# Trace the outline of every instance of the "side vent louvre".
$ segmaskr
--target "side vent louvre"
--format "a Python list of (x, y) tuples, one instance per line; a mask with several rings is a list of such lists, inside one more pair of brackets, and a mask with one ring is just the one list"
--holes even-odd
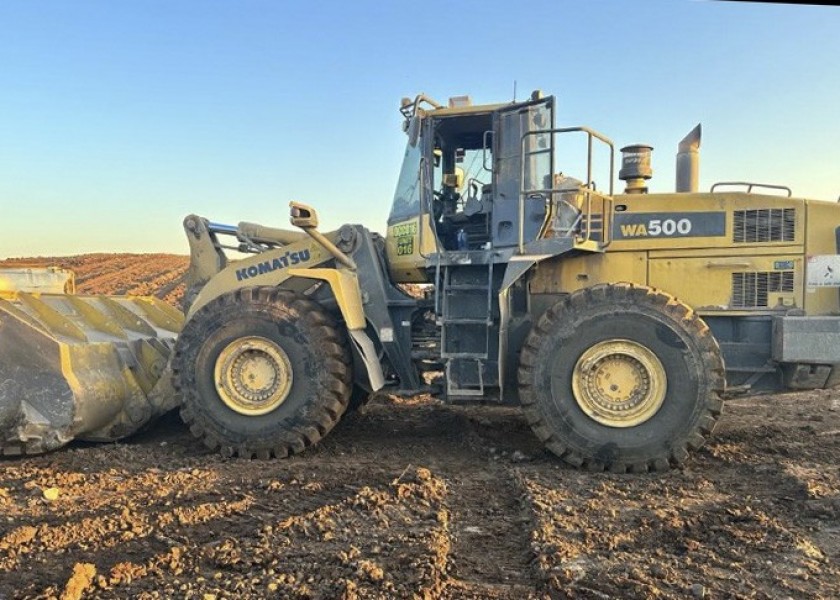
[(732, 273), (732, 300), (731, 307), (736, 308), (749, 308), (768, 307), (768, 293), (775, 293), (794, 292), (794, 271), (773, 271), (771, 272), (758, 272)]
[(794, 242), (796, 223), (796, 209), (792, 208), (776, 209), (755, 209), (734, 211), (733, 217), (733, 243)]

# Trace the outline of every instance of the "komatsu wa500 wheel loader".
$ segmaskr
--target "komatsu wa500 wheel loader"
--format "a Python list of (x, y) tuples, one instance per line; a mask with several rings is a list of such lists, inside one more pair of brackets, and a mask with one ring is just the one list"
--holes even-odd
[[(224, 454), (251, 457), (286, 456), (316, 443), (333, 428), (347, 408), (378, 389), (403, 396), (433, 391), (448, 402), (476, 401), (520, 404), (535, 433), (551, 451), (572, 465), (598, 470), (642, 472), (678, 465), (705, 442), (722, 413), (724, 395), (835, 386), (840, 380), (840, 205), (796, 198), (785, 188), (750, 183), (717, 185), (704, 194), (697, 191), (699, 126), (679, 144), (676, 193), (647, 194), (651, 154), (647, 146), (624, 147), (619, 178), (626, 182), (624, 194), (613, 193), (613, 142), (588, 127), (554, 127), (554, 99), (536, 93), (526, 102), (478, 106), (461, 97), (444, 106), (422, 95), (402, 102), (408, 142), (384, 239), (358, 224), (322, 235), (314, 209), (292, 202), (292, 232), (253, 224), (221, 225), (191, 214), (184, 222), (192, 253), (186, 322), (171, 359), (175, 386), (182, 398), (182, 415), (195, 434)], [(587, 168), (580, 181), (560, 174), (556, 148), (558, 140), (577, 135), (587, 144)], [(592, 162), (599, 145), (609, 157), (609, 186), (596, 190)], [(431, 284), (424, 298), (410, 297), (400, 284)]]

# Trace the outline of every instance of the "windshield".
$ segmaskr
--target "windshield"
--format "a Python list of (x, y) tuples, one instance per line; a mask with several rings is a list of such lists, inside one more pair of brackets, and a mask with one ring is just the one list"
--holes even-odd
[(420, 143), (413, 146), (407, 145), (402, 166), (400, 173), (388, 222), (390, 224), (420, 214), (420, 167), (422, 152)]

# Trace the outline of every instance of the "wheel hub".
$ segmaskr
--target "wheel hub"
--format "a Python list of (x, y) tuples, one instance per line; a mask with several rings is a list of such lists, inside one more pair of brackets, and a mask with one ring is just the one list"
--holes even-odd
[(664, 400), (667, 389), (667, 379), (664, 367), (656, 355), (646, 347), (634, 341), (623, 339), (602, 341), (587, 349), (578, 359), (572, 378), (572, 386), (575, 399), (582, 411), (599, 423), (612, 427), (631, 427), (647, 421), (659, 410)]
[(250, 416), (262, 415), (272, 411), (284, 402), (290, 391), (293, 379), (291, 364), (287, 354), (279, 345), (268, 339), (256, 336), (250, 336), (234, 340), (223, 349), (216, 361), (214, 373), (216, 389), (223, 402), (230, 408), (238, 413)]

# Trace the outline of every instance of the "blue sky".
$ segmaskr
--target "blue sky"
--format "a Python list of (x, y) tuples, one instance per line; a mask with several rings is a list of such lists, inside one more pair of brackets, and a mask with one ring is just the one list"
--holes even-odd
[(558, 97), (557, 125), (589, 125), (609, 135), (619, 146), (642, 141), (654, 146), (652, 191), (671, 191), (677, 141), (698, 122), (703, 122), (701, 189), (721, 180), (748, 180), (788, 184), (797, 195), (835, 200), (840, 191), (840, 8), (678, 0), (634, 0), (402, 2), (272, 2), (257, 0), (0, 1), (0, 219), (3, 223), (0, 256), (62, 255), (98, 251), (188, 252), (180, 222), (191, 211), (221, 222), (255, 221), (286, 227), (290, 198), (317, 206), (325, 229), (356, 221), (383, 232), (405, 142), (397, 109), (400, 98), (423, 91), (440, 100), (463, 93), (482, 103), (511, 100), (515, 80), (520, 99), (537, 87)]

